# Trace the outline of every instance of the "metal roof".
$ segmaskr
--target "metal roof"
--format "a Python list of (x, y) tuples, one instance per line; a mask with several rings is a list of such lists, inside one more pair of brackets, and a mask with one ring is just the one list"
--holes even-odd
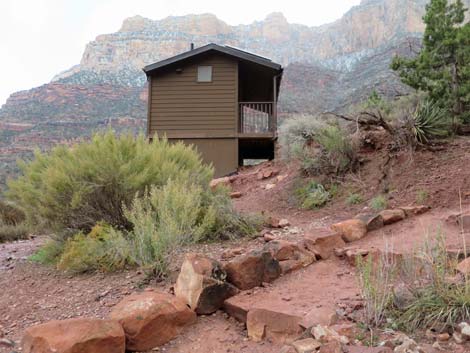
[(183, 60), (188, 59), (207, 52), (213, 51), (225, 54), (239, 59), (245, 61), (252, 62), (275, 70), (282, 71), (282, 65), (273, 62), (269, 59), (229, 46), (223, 46), (212, 43), (207, 45), (197, 48), (169, 58), (144, 67), (143, 71), (147, 74), (153, 71)]

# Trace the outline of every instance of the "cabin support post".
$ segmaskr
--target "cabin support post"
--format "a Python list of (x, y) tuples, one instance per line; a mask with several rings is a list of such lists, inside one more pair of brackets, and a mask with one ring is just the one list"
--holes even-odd
[(276, 137), (277, 133), (277, 76), (276, 74), (273, 78), (273, 102), (272, 121), (272, 131)]

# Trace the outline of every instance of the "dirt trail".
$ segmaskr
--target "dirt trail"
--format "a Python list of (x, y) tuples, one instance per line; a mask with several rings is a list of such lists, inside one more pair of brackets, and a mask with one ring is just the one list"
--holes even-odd
[[(194, 246), (189, 249), (182, 249), (173, 264), (173, 275), (164, 283), (145, 283), (145, 274), (135, 270), (110, 275), (96, 274), (68, 276), (50, 267), (31, 263), (27, 259), (45, 239), (36, 238), (31, 240), (0, 245), (0, 335), (19, 342), (25, 327), (50, 320), (84, 316), (105, 317), (113, 306), (125, 295), (149, 287), (169, 292), (179, 268), (182, 254), (187, 251), (201, 252), (219, 260), (225, 249), (232, 247), (250, 248), (260, 246), (263, 242), (259, 239), (217, 244)], [(421, 244), (428, 229), (431, 235), (439, 228), (446, 235), (449, 247), (461, 247), (461, 237), (458, 227), (445, 222), (448, 216), (459, 212), (459, 189), (461, 193), (464, 210), (470, 211), (470, 168), (463, 168), (468, 162), (468, 150), (470, 139), (457, 139), (447, 150), (436, 153), (425, 151), (414, 156), (414, 163), (400, 173), (399, 162), (391, 172), (394, 190), (389, 201), (391, 206), (414, 204), (417, 191), (425, 187), (430, 205), (434, 207), (429, 213), (400, 222), (369, 234), (353, 246), (360, 248), (383, 248), (387, 242), (397, 251), (407, 252), (416, 244)], [(257, 167), (245, 170), (232, 186), (234, 190), (242, 192), (243, 196), (235, 201), (236, 208), (246, 212), (259, 212), (289, 219), (295, 231), (280, 236), (295, 240), (305, 233), (319, 235), (328, 232), (329, 224), (351, 217), (364, 210), (365, 204), (352, 206), (346, 204), (344, 199), (347, 192), (321, 210), (313, 211), (299, 210), (290, 196), (298, 175), (296, 167), (280, 165), (276, 165), (282, 178), (273, 177), (266, 180), (257, 180)], [(247, 305), (258, 305), (306, 315), (312, 310), (322, 308), (332, 310), (338, 301), (355, 298), (358, 292), (354, 269), (346, 261), (332, 258), (280, 278), (269, 286), (251, 291), (246, 297)], [(248, 340), (245, 327), (220, 311), (213, 315), (199, 317), (198, 322), (176, 339), (159, 350), (167, 352), (216, 353), (233, 352), (260, 353), (277, 352), (279, 347), (269, 342), (256, 343)], [(366, 200), (376, 194), (380, 189), (374, 181), (377, 176), (377, 162), (372, 156), (360, 175), (355, 177), (353, 185), (359, 185)], [(18, 347), (0, 347), (0, 352), (18, 351)], [(268, 183), (274, 184), (274, 188), (266, 189)], [(350, 188), (350, 181), (345, 183), (345, 188)], [(470, 245), (470, 235), (466, 239)]]

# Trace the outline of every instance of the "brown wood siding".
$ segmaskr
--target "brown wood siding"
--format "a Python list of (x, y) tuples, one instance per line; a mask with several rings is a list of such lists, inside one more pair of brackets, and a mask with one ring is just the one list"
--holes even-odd
[[(180, 67), (184, 70), (180, 73), (176, 73), (176, 70), (158, 74), (151, 78), (150, 100), (149, 105), (150, 112), (149, 133), (153, 136), (157, 131), (160, 136), (164, 134), (170, 138), (183, 138), (191, 136), (198, 138), (223, 137), (235, 137), (237, 132), (237, 111), (238, 99), (237, 95), (238, 77), (238, 64), (235, 60), (218, 55), (215, 55)], [(197, 69), (199, 65), (212, 65), (212, 82), (197, 82)]]
[(194, 145), (201, 155), (205, 163), (213, 165), (215, 170), (215, 177), (219, 177), (227, 175), (236, 171), (238, 167), (238, 143), (237, 139), (227, 138), (203, 138), (199, 139), (193, 138), (189, 138), (185, 139), (171, 139), (168, 141), (182, 141), (186, 144), (190, 145)]

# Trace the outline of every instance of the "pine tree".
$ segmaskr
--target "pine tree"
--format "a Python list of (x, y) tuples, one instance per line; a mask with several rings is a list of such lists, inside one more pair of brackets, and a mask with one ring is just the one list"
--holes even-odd
[(470, 27), (468, 23), (463, 25), (465, 18), (465, 9), (461, 0), (449, 4), (447, 0), (432, 0), (426, 7), (426, 13), (423, 19), (426, 27), (423, 39), (423, 46), (418, 56), (412, 59), (395, 57), (390, 68), (397, 71), (404, 83), (416, 89), (427, 92), (431, 99), (450, 112), (456, 117), (464, 118), (469, 112), (470, 104), (470, 85), (469, 81), (470, 71)]

